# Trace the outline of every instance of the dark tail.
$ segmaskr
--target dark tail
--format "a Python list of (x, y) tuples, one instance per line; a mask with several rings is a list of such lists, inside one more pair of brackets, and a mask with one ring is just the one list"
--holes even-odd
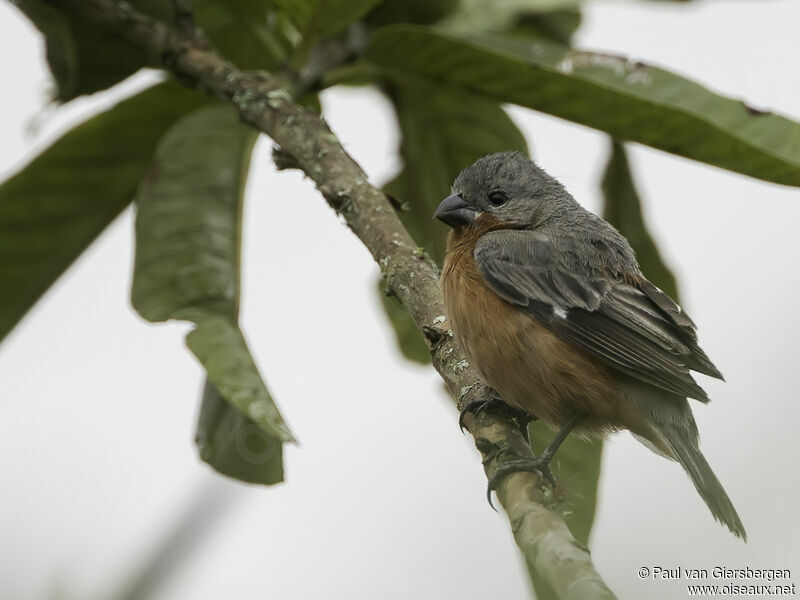
[(658, 426), (659, 431), (663, 434), (677, 459), (683, 467), (691, 479), (699, 493), (716, 519), (727, 526), (734, 535), (746, 541), (747, 537), (744, 527), (731, 501), (700, 450), (697, 441), (692, 439), (688, 432), (677, 426), (669, 424)]

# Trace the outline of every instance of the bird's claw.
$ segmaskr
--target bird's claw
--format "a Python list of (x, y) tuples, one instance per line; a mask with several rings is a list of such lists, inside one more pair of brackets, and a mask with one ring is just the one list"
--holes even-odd
[(460, 412), (458, 424), (461, 431), (465, 430), (466, 426), (464, 422), (465, 416), (470, 413), (474, 413), (476, 414), (485, 410), (490, 405), (492, 401), (488, 399), (478, 397), (480, 398), (474, 398), (464, 405)]
[(512, 473), (521, 472), (530, 472), (538, 474), (544, 482), (545, 482), (555, 489), (557, 482), (550, 469), (550, 457), (542, 456), (531, 458), (521, 458), (505, 461), (497, 467), (488, 482), (487, 489), (487, 499), (491, 507), (495, 510), (491, 497), (492, 491), (495, 491), (503, 479)]
[(529, 443), (528, 432), (528, 424), (536, 418), (524, 411), (510, 406), (495, 394), (488, 393), (477, 396), (464, 405), (460, 412), (458, 423), (462, 433), (466, 427), (464, 421), (465, 417), (468, 413), (479, 414), (484, 412), (491, 411), (511, 419), (516, 423), (525, 441)]

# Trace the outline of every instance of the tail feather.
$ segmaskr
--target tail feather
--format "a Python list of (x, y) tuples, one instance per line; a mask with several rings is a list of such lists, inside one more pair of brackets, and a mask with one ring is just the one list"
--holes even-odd
[(700, 450), (697, 441), (689, 436), (688, 432), (675, 425), (661, 425), (658, 429), (663, 435), (675, 456), (691, 479), (699, 493), (716, 519), (727, 526), (734, 535), (746, 541), (747, 535), (743, 525), (730, 499)]

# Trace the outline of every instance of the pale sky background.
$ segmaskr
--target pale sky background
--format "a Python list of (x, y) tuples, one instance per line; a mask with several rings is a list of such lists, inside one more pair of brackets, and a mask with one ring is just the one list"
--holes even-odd
[[(133, 577), (199, 495), (209, 495), (226, 515), (209, 524), (184, 563), (161, 582), (154, 599), (278, 599), (525, 598), (529, 587), (505, 517), (488, 509), (478, 453), (456, 425), (456, 413), (434, 371), (401, 360), (373, 290), (378, 270), (365, 250), (299, 173), (275, 173), (269, 159), (270, 140), (262, 139), (256, 150), (247, 195), (244, 259), (243, 326), (260, 367), (302, 445), (286, 452), (287, 484), (272, 488), (251, 487), (219, 477), (199, 461), (192, 441), (201, 385), (201, 370), (183, 346), (184, 325), (149, 326), (131, 310), (128, 299), (132, 265), (132, 213), (128, 210), (62, 278), (0, 348), (0, 597), (20, 599), (108, 597)], [(798, 279), (800, 191), (758, 181), (645, 148), (633, 147), (631, 154), (648, 221), (680, 283), (685, 307), (700, 327), (700, 340), (729, 382), (703, 381), (714, 402), (694, 408), (706, 455), (733, 499), (751, 538), (746, 546), (716, 524), (682, 470), (622, 434), (607, 444), (592, 550), (599, 571), (621, 598), (685, 598), (684, 584), (638, 579), (640, 566), (788, 568), (800, 584), (800, 536), (797, 427), (800, 422)], [(581, 47), (627, 53), (698, 79), (715, 89), (800, 120), (799, 4), (792, 0), (681, 3), (612, 3), (589, 6), (577, 40)], [(122, 97), (115, 90), (57, 110), (46, 109), (49, 83), (41, 38), (6, 0), (0, 3), (0, 133), (0, 175), (4, 178), (73, 124)], [(539, 161), (591, 210), (599, 209), (598, 183), (607, 154), (603, 134), (525, 110), (510, 108)], [(374, 183), (382, 183), (397, 170), (397, 132), (387, 103), (372, 90), (331, 90), (322, 97), (327, 119)], [(151, 82), (147, 73), (124, 85), (126, 94)], [(303, 221), (303, 244), (284, 223)]]

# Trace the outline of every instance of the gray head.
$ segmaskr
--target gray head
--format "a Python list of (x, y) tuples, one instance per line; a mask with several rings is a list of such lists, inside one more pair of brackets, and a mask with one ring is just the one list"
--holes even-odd
[(633, 251), (625, 238), (613, 227), (601, 218), (582, 208), (559, 182), (518, 152), (502, 152), (483, 157), (459, 174), (452, 187), (453, 194), (441, 202), (434, 216), (455, 229), (474, 223), (481, 217), (491, 217), (505, 224), (505, 228), (545, 230), (552, 239), (558, 239), (558, 250), (562, 257), (568, 257), (571, 265), (592, 265), (613, 273), (621, 272), (636, 273), (638, 268)]
[(581, 208), (559, 182), (519, 152), (501, 152), (482, 157), (459, 174), (452, 186), (452, 194), (439, 205), (434, 216), (454, 228), (471, 223), (482, 214), (490, 215), (499, 220), (520, 228), (532, 227), (547, 220), (559, 218)]

